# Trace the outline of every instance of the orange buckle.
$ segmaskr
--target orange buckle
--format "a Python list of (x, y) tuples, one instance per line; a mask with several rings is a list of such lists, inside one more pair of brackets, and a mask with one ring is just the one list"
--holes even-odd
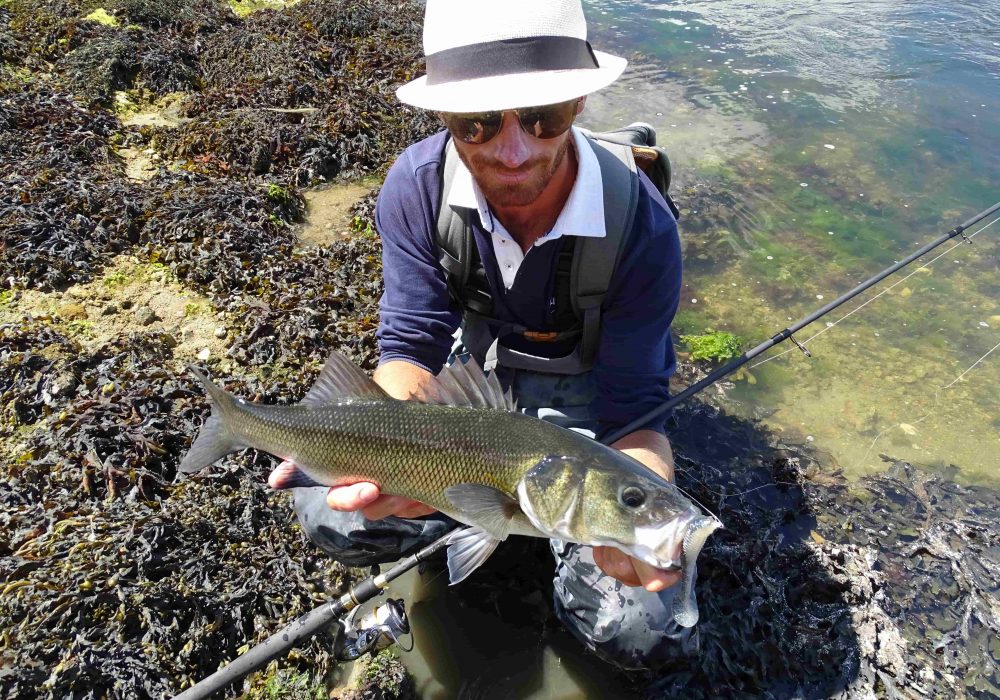
[(549, 332), (523, 331), (523, 337), (531, 341), (538, 342), (553, 342), (557, 340), (558, 332)]

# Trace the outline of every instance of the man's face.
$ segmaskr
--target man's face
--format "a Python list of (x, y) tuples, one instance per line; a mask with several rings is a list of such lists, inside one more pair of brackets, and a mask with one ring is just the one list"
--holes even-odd
[[(553, 138), (543, 139), (531, 135), (523, 131), (514, 110), (503, 112), (502, 127), (495, 137), (483, 144), (468, 144), (457, 138), (453, 140), (460, 156), (490, 204), (497, 207), (514, 207), (530, 205), (542, 194), (565, 159), (572, 135), (569, 130)], [(574, 117), (582, 112), (585, 100), (581, 99), (576, 107)]]

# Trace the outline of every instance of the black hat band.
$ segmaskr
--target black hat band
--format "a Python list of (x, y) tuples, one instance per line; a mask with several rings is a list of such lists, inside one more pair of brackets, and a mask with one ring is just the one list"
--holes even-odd
[(580, 69), (598, 69), (599, 64), (588, 41), (574, 37), (558, 36), (541, 36), (509, 39), (468, 45), (439, 51), (426, 57), (428, 85), (504, 75), (548, 71)]

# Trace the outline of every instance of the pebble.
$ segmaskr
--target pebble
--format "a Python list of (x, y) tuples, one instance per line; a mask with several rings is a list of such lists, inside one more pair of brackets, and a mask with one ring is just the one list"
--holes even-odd
[(824, 148), (831, 150), (835, 150), (835, 145), (831, 144), (824, 144)]
[(158, 318), (154, 312), (147, 306), (141, 306), (135, 310), (134, 317), (139, 324), (145, 326), (154, 323)]
[(979, 321), (979, 326), (984, 328), (988, 328), (990, 327), (986, 322), (982, 321), (980, 323)]
[(102, 308), (101, 314), (105, 316), (116, 314), (118, 311), (118, 306), (114, 303), (109, 303)]
[(227, 334), (226, 328), (222, 326), (217, 326), (214, 332), (214, 336), (219, 339), (224, 339)]
[(197, 359), (201, 361), (207, 361), (211, 354), (209, 348), (204, 348), (197, 353)]
[(67, 303), (58, 307), (57, 311), (58, 315), (67, 320), (80, 320), (87, 319), (88, 315), (84, 305), (77, 303)]

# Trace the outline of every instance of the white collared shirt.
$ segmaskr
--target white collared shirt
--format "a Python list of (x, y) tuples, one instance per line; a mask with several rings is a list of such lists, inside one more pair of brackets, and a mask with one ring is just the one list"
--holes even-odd
[[(603, 183), (599, 164), (593, 151), (580, 131), (573, 126), (571, 130), (578, 159), (576, 179), (567, 201), (550, 231), (535, 241), (533, 245), (538, 246), (566, 235), (589, 237), (606, 237), (603, 198)], [(505, 288), (510, 289), (524, 257), (519, 245), (492, 212), (482, 192), (464, 163), (460, 161), (457, 165), (447, 205), (478, 210), (483, 229), (491, 234), (493, 246)]]

